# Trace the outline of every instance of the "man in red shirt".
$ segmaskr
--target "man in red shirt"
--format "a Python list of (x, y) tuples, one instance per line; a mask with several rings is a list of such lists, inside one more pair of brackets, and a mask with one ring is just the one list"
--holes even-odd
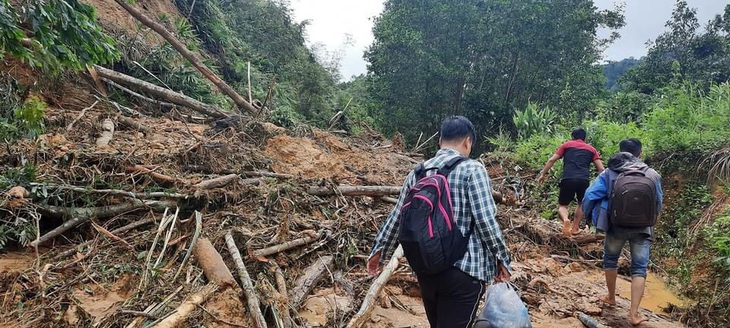
[(543, 183), (547, 173), (558, 159), (563, 158), (563, 169), (562, 178), (559, 184), (560, 190), (558, 200), (559, 205), (558, 213), (563, 222), (563, 233), (567, 236), (579, 234), (580, 222), (583, 217), (581, 206), (577, 206), (574, 213), (574, 219), (572, 225), (569, 219), (568, 207), (573, 200), (577, 199), (578, 205), (582, 202), (585, 192), (589, 185), (590, 179), (590, 164), (593, 163), (596, 167), (599, 173), (604, 171), (604, 167), (600, 159), (600, 156), (594, 147), (585, 142), (586, 132), (583, 128), (578, 128), (573, 130), (571, 134), (572, 140), (565, 142), (558, 148), (556, 152), (546, 163), (538, 179), (538, 183)]

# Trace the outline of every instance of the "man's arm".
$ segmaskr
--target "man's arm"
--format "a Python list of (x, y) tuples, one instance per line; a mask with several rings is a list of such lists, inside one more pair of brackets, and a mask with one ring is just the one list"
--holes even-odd
[(605, 169), (601, 160), (599, 159), (601, 158), (597, 158), (593, 160), (593, 162), (596, 167), (598, 173), (600, 173), (604, 171)]
[(607, 193), (606, 175), (605, 170), (599, 174), (597, 178), (589, 187), (586, 191), (581, 205), (582, 207), (584, 218), (591, 218), (595, 207), (600, 205), (603, 200), (607, 197), (608, 191)]
[(481, 164), (472, 172), (468, 182), (468, 194), (471, 212), (475, 223), (475, 231), (480, 238), (486, 245), (490, 254), (496, 258), (498, 262), (498, 277), (505, 275), (509, 278), (508, 272), (503, 272), (510, 267), (510, 257), (508, 249), (500, 228), (496, 219), (496, 207), (491, 192), (491, 184), (486, 170)]
[(376, 237), (368, 262), (368, 269), (374, 274), (377, 270), (377, 266), (382, 263), (383, 255), (387, 255), (393, 252), (397, 243), (398, 219), (405, 198), (409, 189), (415, 182), (414, 172), (412, 170), (407, 177), (401, 190), (399, 198), (395, 206), (379, 231)]
[(552, 168), (556, 161), (562, 157), (559, 153), (555, 153), (550, 157), (542, 170), (538, 179), (538, 183), (543, 183), (545, 180), (547, 172)]

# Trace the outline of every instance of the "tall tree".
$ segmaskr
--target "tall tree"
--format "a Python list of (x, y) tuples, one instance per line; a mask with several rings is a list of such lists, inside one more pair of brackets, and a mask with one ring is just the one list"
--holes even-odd
[(503, 0), (493, 1), (471, 0), (452, 1), (442, 0), (422, 0), (416, 7), (410, 1), (386, 0), (384, 12), (377, 18), (374, 30), (375, 41), (366, 54), (370, 63), (369, 72), (372, 79), (371, 90), (381, 109), (379, 116), (387, 132), (399, 130), (412, 141), (422, 132), (435, 131), (440, 119), (449, 114), (467, 114), (474, 120), (481, 133), (488, 133), (501, 124), (511, 129), (513, 109), (524, 107), (530, 100), (559, 108), (563, 116), (575, 117), (592, 105), (592, 98), (603, 89), (600, 68), (594, 65), (600, 57), (600, 48), (613, 39), (600, 40), (595, 33), (601, 27), (616, 29), (624, 23), (620, 10), (599, 11), (590, 0)]

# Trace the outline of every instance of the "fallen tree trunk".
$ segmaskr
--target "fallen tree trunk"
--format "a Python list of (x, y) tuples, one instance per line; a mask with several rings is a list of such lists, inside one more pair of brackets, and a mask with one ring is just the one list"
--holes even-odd
[(164, 99), (174, 104), (192, 109), (202, 114), (215, 118), (223, 118), (230, 117), (223, 110), (215, 106), (203, 103), (190, 97), (136, 78), (96, 65), (95, 68), (100, 76), (109, 79), (118, 83), (133, 86), (138, 88), (145, 92)]
[(167, 317), (154, 326), (156, 328), (173, 328), (182, 326), (187, 319), (197, 308), (208, 300), (217, 290), (217, 286), (210, 282), (199, 291), (189, 297), (174, 310), (172, 314)]
[(151, 133), (153, 131), (149, 128), (136, 121), (129, 118), (123, 116), (119, 116), (118, 118), (118, 122), (122, 125), (134, 130), (141, 132), (148, 137)]
[(113, 137), (114, 131), (114, 122), (109, 118), (107, 118), (102, 121), (101, 127), (102, 131), (100, 137), (96, 141), (96, 147), (104, 146), (108, 146)]
[(201, 238), (196, 241), (193, 251), (194, 255), (201, 267), (207, 279), (224, 288), (238, 286), (230, 271), (223, 260), (221, 255), (213, 246), (207, 238)]
[(313, 264), (305, 270), (303, 274), (295, 282), (295, 286), (291, 293), (289, 300), (290, 307), (296, 312), (306, 297), (316, 286), (316, 285), (328, 270), (328, 267), (332, 265), (334, 258), (331, 256), (325, 256), (320, 258)]
[(247, 110), (251, 115), (256, 114), (256, 108), (248, 102), (231, 87), (222, 80), (212, 71), (190, 50), (162, 25), (151, 19), (128, 3), (127, 0), (114, 0), (127, 11), (136, 19), (146, 26), (150, 28), (156, 32), (172, 45), (176, 50), (217, 87), (225, 94), (231, 98), (238, 107)]
[(259, 250), (257, 250), (252, 253), (254, 257), (264, 257), (285, 251), (289, 249), (297, 247), (311, 243), (319, 239), (321, 235), (314, 233), (313, 235), (301, 238), (296, 239), (277, 245), (266, 248)]
[(58, 227), (45, 234), (29, 244), (29, 246), (34, 247), (58, 236), (78, 225), (94, 218), (107, 218), (130, 212), (148, 208), (157, 212), (162, 212), (166, 208), (176, 207), (177, 203), (173, 201), (143, 201), (135, 199), (129, 203), (98, 207), (82, 208), (71, 208), (47, 205), (39, 208), (40, 212), (48, 216), (67, 219), (71, 218)]
[(265, 319), (261, 311), (259, 299), (248, 272), (230, 231), (225, 236), (226, 243), (229, 251), (237, 267), (242, 288), (247, 299), (249, 311), (257, 328), (266, 328), (267, 326)]
[[(368, 196), (375, 197), (382, 196), (399, 195), (402, 188), (401, 186), (362, 186), (340, 185), (335, 188), (325, 187), (318, 187), (314, 186), (309, 188), (308, 193), (312, 195), (319, 196), (339, 195), (348, 196)], [(496, 203), (503, 203), (503, 198), (502, 194), (493, 190), (492, 193), (493, 198)], [(386, 201), (390, 201), (390, 199), (383, 199)]]
[(240, 177), (236, 174), (229, 174), (224, 176), (202, 181), (193, 186), (200, 190), (206, 189), (210, 189), (222, 187), (238, 179)]
[(390, 277), (399, 265), (400, 258), (403, 257), (403, 251), (401, 246), (399, 246), (394, 253), (390, 260), (381, 273), (371, 285), (359, 310), (351, 319), (347, 326), (349, 328), (359, 328), (368, 320), (377, 299), (381, 291), (388, 281)]

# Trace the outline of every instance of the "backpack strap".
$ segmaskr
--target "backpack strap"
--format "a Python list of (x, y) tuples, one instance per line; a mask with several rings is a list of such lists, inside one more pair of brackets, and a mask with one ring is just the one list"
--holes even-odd
[(467, 159), (466, 157), (462, 156), (457, 156), (448, 161), (443, 167), (438, 170), (438, 174), (440, 174), (446, 177), (450, 174), (452, 170), (456, 168), (461, 162)]
[(414, 172), (415, 177), (415, 181), (417, 181), (425, 177), (426, 171), (427, 171), (424, 165), (425, 162), (423, 162), (416, 165), (413, 170)]

